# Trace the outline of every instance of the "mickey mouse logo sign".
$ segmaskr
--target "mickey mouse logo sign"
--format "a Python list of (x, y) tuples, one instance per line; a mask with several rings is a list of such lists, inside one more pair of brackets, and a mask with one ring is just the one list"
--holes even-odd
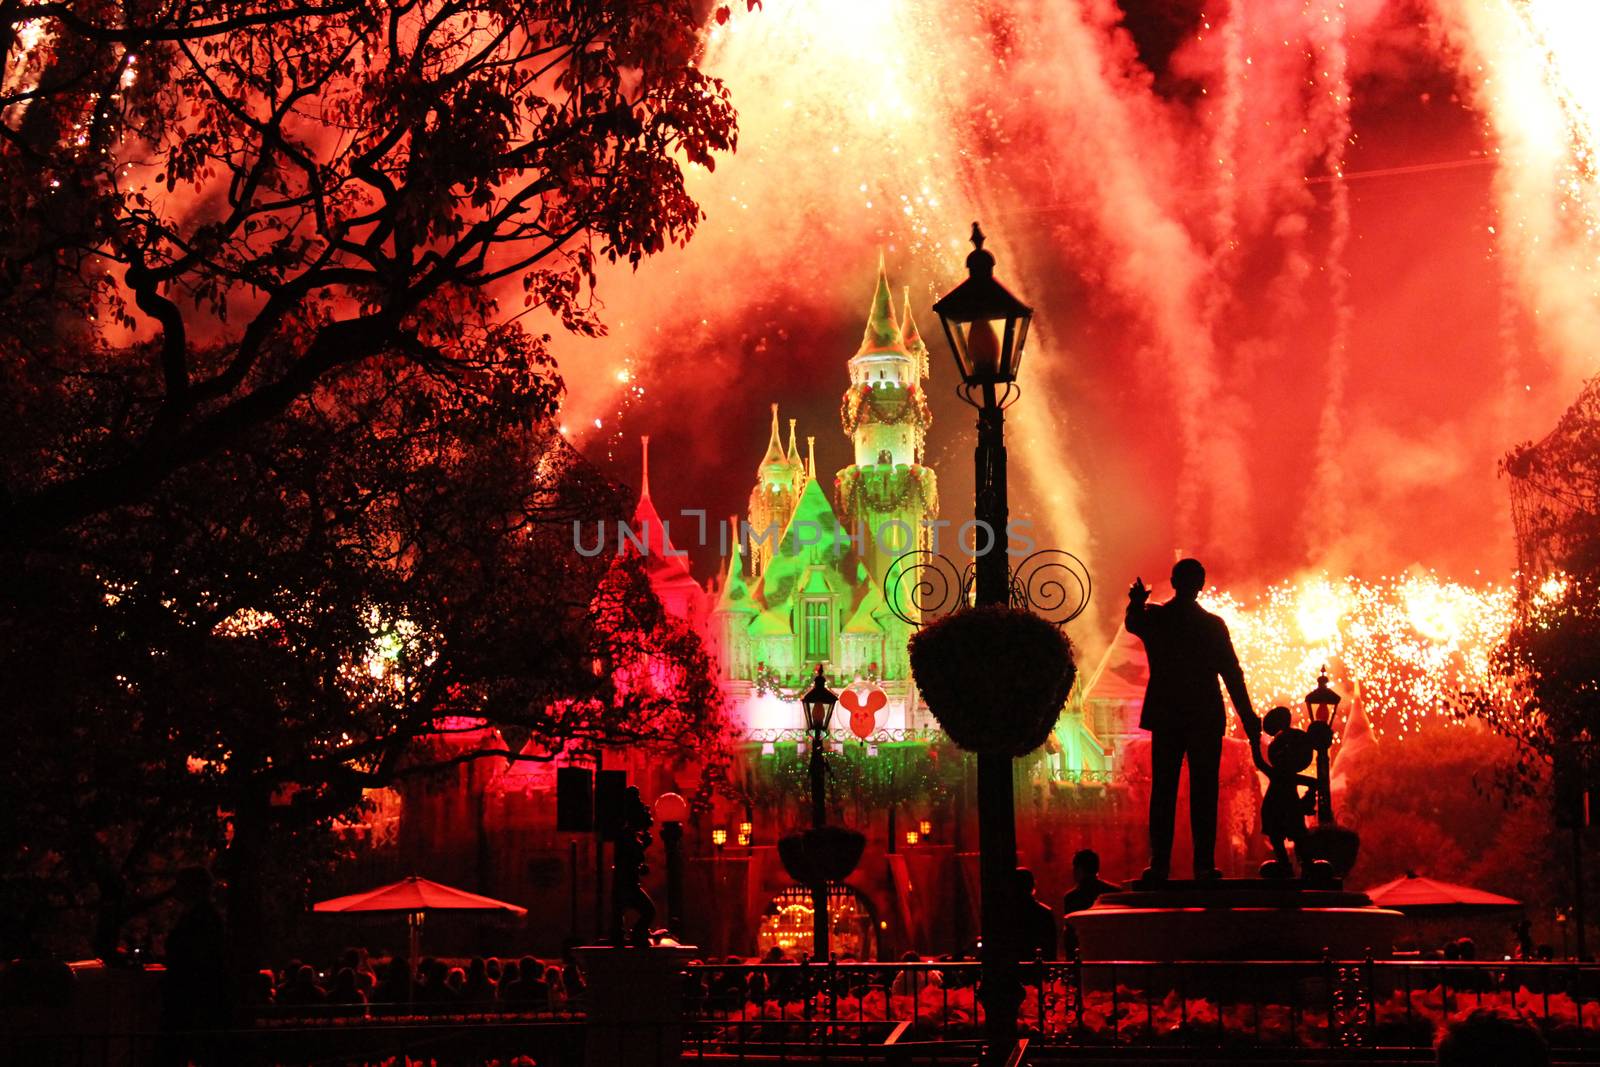
[(853, 686), (843, 691), (840, 696), (840, 702), (850, 714), (850, 728), (853, 734), (864, 741), (877, 730), (877, 714), (888, 706), (888, 698), (884, 691), (876, 685), (870, 683)]

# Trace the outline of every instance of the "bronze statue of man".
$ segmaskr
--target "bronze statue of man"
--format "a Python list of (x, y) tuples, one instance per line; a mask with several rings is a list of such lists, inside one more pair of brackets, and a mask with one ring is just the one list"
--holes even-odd
[(1143, 641), (1149, 662), (1149, 677), (1139, 726), (1151, 733), (1150, 866), (1143, 876), (1146, 881), (1163, 881), (1169, 876), (1179, 778), (1185, 760), (1189, 764), (1190, 818), (1195, 879), (1220, 878), (1214, 863), (1220, 765), (1226, 716), (1217, 679), (1221, 680), (1253, 746), (1259, 748), (1261, 724), (1251, 705), (1242, 672), (1225, 621), (1199, 605), (1196, 598), (1205, 584), (1205, 570), (1197, 559), (1182, 559), (1174, 565), (1171, 576), (1175, 596), (1165, 604), (1148, 604), (1150, 591), (1138, 577), (1130, 588), (1124, 626)]
[[(615, 946), (649, 947), (650, 943), (650, 925), (656, 914), (656, 907), (640, 881), (647, 872), (646, 853), (653, 839), (650, 829), (653, 819), (650, 809), (643, 802), (638, 788), (631, 786), (626, 789), (622, 803), (621, 826), (614, 848), (611, 939)], [(631, 926), (624, 925), (625, 913), (631, 910), (637, 915)]]

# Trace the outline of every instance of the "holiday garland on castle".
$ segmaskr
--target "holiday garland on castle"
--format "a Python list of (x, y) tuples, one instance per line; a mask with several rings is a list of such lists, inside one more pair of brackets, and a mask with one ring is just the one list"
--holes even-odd
[(919, 465), (906, 465), (891, 468), (851, 467), (840, 471), (835, 480), (835, 495), (848, 524), (853, 524), (868, 512), (883, 514), (906, 510), (921, 515), (934, 515), (938, 508), (936, 473), (930, 468)]
[(853, 435), (870, 409), (870, 422), (882, 425), (897, 425), (909, 422), (925, 431), (932, 421), (932, 415), (922, 390), (916, 385), (904, 386), (881, 384), (877, 388), (866, 382), (852, 387), (844, 395), (841, 405), (841, 421), (845, 434)]

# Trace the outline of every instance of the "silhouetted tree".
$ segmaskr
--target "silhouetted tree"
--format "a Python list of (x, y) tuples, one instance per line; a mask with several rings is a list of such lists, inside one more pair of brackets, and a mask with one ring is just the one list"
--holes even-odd
[[(543, 335), (499, 308), (503, 288), (575, 333), (599, 332), (589, 299), (599, 257), (638, 259), (690, 235), (701, 214), (685, 189), (683, 167), (733, 147), (733, 114), (722, 86), (693, 67), (694, 25), (687, 4), (656, 0), (500, 4), (484, 0), (57, 4), (0, 3), (0, 496), (0, 662), (16, 736), (0, 766), (0, 892), (16, 917), (86, 907), (103, 952), (125, 922), (166, 893), (175, 866), (214, 855), (229, 884), (228, 919), (242, 965), (256, 959), (267, 857), (315, 856), (331, 819), (360, 803), (363, 790), (437, 766), (439, 734), (479, 720), (497, 727), (449, 750), (448, 761), (516, 755), (530, 736), (548, 756), (574, 744), (689, 744), (719, 712), (703, 648), (653, 597), (638, 565), (573, 552), (571, 520), (620, 517), (623, 501), (552, 430), (562, 386)], [(42, 927), (25, 918), (0, 929), (15, 941)], [(625, 666), (644, 655), (656, 664), (647, 684)]]

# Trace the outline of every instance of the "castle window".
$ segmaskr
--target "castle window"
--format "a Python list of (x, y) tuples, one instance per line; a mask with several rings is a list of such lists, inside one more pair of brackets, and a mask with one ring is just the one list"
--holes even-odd
[(831, 635), (830, 602), (825, 599), (807, 599), (802, 601), (802, 636), (803, 658), (808, 661), (824, 661), (831, 658)]

